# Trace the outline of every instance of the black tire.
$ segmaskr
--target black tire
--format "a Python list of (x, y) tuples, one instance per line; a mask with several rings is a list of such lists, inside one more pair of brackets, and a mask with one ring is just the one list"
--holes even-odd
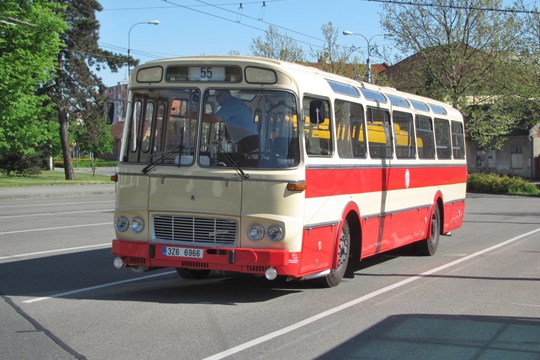
[(351, 249), (350, 244), (350, 229), (347, 221), (345, 220), (342, 229), (339, 240), (338, 253), (338, 265), (336, 269), (331, 269), (330, 273), (324, 277), (317, 279), (320, 285), (330, 288), (335, 286), (339, 284), (342, 280), (344, 276), (347, 269)]
[(440, 214), (439, 207), (436, 205), (431, 217), (431, 221), (430, 225), (429, 234), (427, 238), (418, 243), (417, 248), (418, 253), (423, 256), (431, 256), (435, 254), (437, 249), (440, 237), (440, 231), (441, 227)]
[(177, 273), (183, 278), (186, 279), (191, 279), (200, 280), (205, 279), (209, 276), (210, 270), (194, 270), (183, 268), (176, 268)]

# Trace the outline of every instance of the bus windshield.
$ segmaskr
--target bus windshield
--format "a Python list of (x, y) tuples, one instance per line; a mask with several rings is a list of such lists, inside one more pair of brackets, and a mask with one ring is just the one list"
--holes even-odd
[(165, 89), (139, 90), (134, 91), (132, 114), (129, 130), (129, 142), (123, 160), (127, 162), (158, 165), (214, 167), (232, 167), (269, 169), (298, 167), (300, 158), (298, 120), (295, 96), (291, 92), (271, 90), (240, 90), (218, 88), (206, 90), (203, 94), (199, 89), (183, 89), (169, 90)]

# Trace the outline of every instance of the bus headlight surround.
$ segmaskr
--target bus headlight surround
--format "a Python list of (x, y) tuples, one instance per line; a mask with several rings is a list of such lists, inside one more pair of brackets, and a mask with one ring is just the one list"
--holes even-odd
[(268, 227), (267, 235), (270, 241), (278, 241), (282, 240), (283, 236), (283, 230), (279, 225), (275, 225), (275, 224)]
[(258, 241), (262, 239), (264, 237), (265, 231), (264, 227), (260, 224), (251, 224), (249, 228), (247, 234), (249, 239), (253, 241)]
[(120, 232), (126, 232), (129, 227), (129, 219), (125, 216), (121, 215), (116, 218), (115, 225), (116, 230)]
[(132, 231), (133, 231), (136, 233), (137, 233), (141, 232), (144, 228), (144, 220), (140, 217), (137, 216), (132, 219), (130, 226)]

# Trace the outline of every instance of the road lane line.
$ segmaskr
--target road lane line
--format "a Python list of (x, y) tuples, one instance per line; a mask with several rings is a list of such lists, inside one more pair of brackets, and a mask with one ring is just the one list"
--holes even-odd
[(52, 295), (44, 297), (36, 298), (23, 301), (23, 303), (33, 303), (54, 298), (57, 298), (75, 294), (88, 291), (105, 288), (113, 286), (118, 285), (144, 280), (172, 274), (176, 274), (176, 271), (170, 271), (161, 273), (144, 276), (136, 278), (119, 281), (98, 285), (79, 289)]
[(51, 230), (57, 230), (68, 229), (84, 227), (99, 226), (108, 225), (112, 226), (113, 222), (111, 220), (110, 222), (100, 223), (88, 224), (78, 225), (66, 226), (58, 227), (44, 228), (34, 229), (20, 230), (14, 231), (0, 232), (0, 235), (14, 234), (30, 232), (46, 231)]
[(202, 360), (220, 360), (250, 348), (308, 325), (314, 322), (339, 312), (383, 294), (425, 277), (449, 268), (476, 257), (504, 246), (528, 236), (540, 232), (540, 227), (538, 229), (528, 232), (498, 244), (482, 250), (433, 269), (427, 271), (420, 274), (385, 287), (373, 292), (345, 303), (341, 305), (323, 312), (291, 325), (226, 350), (208, 357)]
[(24, 217), (45, 216), (52, 216), (70, 214), (92, 213), (95, 212), (107, 212), (114, 211), (114, 209), (110, 208), (112, 209), (102, 209), (86, 210), (74, 211), (56, 212), (42, 213), (32, 214), (14, 215), (0, 216), (0, 219), (8, 219)]
[(111, 243), (110, 242), (108, 243), (94, 245), (90, 245), (77, 247), (66, 248), (53, 250), (51, 250), (29, 253), (13, 255), (0, 257), (0, 261), (10, 259), (22, 257), (28, 257), (32, 256), (48, 254), (62, 252), (78, 250), (82, 250), (94, 248), (107, 247), (111, 247)]

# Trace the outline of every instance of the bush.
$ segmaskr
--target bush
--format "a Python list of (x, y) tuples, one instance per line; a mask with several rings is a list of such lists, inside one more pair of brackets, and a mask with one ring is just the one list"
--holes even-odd
[(38, 154), (31, 155), (13, 154), (8, 155), (0, 157), (0, 171), (8, 176), (27, 176), (40, 174), (44, 167), (44, 161), (42, 157)]
[(474, 173), (468, 175), (467, 188), (469, 192), (504, 194), (512, 194), (517, 195), (521, 194), (534, 195), (540, 194), (540, 192), (536, 186), (518, 177), (511, 177), (506, 175), (502, 176), (490, 173)]

